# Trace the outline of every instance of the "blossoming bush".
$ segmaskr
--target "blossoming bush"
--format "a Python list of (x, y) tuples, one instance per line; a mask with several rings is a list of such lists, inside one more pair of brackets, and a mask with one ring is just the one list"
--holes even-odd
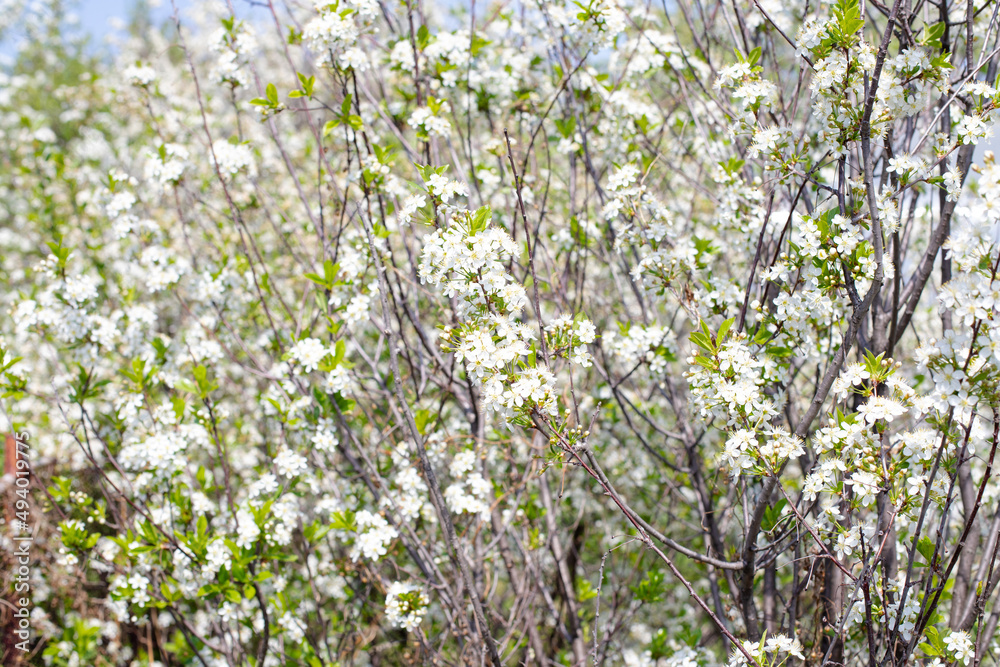
[[(30, 35), (0, 79), (0, 215), (3, 410), (14, 430), (31, 434), (31, 637), (21, 645), (7, 604), (1, 609), (3, 665), (613, 665), (997, 665), (1000, 371), (1000, 168), (991, 152), (976, 152), (998, 115), (998, 16), (994, 3), (630, 1), (455, 3), (324, 0), (181, 6), (163, 27), (139, 19), (112, 55), (98, 56), (65, 32), (61, 3), (9, 7)], [(15, 522), (4, 531), (4, 599), (15, 605)]]

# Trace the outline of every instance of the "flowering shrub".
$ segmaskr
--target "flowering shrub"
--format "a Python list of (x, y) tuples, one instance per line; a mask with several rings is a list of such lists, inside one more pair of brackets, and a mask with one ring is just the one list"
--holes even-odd
[[(578, 665), (997, 665), (1000, 491), (994, 466), (1000, 434), (1000, 166), (982, 146), (998, 113), (997, 11), (987, 3), (713, 1), (441, 3), (299, 2), (184, 6), (161, 28), (139, 19), (112, 55), (95, 56), (68, 32), (60, 2), (11, 5), (29, 37), (0, 76), (0, 295), (0, 391), (10, 428), (30, 435), (31, 490), (20, 491), (9, 463), (4, 478), (3, 665)], [(13, 503), (31, 507), (31, 573), (17, 579), (18, 535), (29, 527)], [(30, 593), (30, 632), (11, 619), (25, 585)]]

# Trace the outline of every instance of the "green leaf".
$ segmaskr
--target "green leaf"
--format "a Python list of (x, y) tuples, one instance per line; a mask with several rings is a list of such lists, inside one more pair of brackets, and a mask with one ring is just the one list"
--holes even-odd
[(833, 21), (828, 23), (827, 32), (831, 40), (840, 47), (849, 47), (854, 44), (856, 32), (864, 26), (864, 20), (860, 18), (860, 6), (858, 0), (839, 0), (833, 10)]
[(342, 413), (346, 414), (352, 411), (356, 403), (354, 400), (343, 397), (339, 392), (334, 397), (338, 407)]
[(328, 289), (332, 289), (336, 283), (336, 276), (339, 271), (339, 264), (334, 264), (331, 260), (326, 260), (324, 264), (322, 277), (315, 273), (305, 273), (304, 277)]
[(705, 368), (710, 371), (714, 371), (718, 368), (716, 364), (712, 359), (707, 358), (703, 356), (697, 356), (694, 361), (699, 365)]
[(934, 555), (935, 549), (934, 543), (927, 536), (923, 536), (918, 542), (916, 546), (917, 550), (924, 558), (928, 564), (932, 564), (932, 560)]
[(213, 391), (219, 387), (218, 383), (208, 377), (208, 370), (204, 365), (199, 365), (193, 369), (193, 374), (195, 381), (195, 385), (197, 389), (199, 396), (204, 399)]
[(200, 539), (204, 538), (207, 532), (208, 523), (207, 518), (204, 514), (199, 517), (197, 524), (197, 537)]
[[(71, 250), (71, 248), (62, 245), (62, 236), (56, 233), (54, 242), (48, 242), (46, 243), (57, 260), (57, 263), (59, 267), (64, 269)], [(109, 174), (109, 180), (113, 183), (113, 179)], [(113, 187), (108, 189), (113, 191)]]
[(277, 106), (279, 102), (278, 103), (278, 98), (276, 86), (272, 83), (268, 83), (266, 86), (266, 95), (267, 99), (271, 104), (273, 106)]
[(726, 334), (734, 323), (736, 318), (729, 318), (723, 322), (720, 326), (719, 331), (716, 337), (716, 344), (720, 345), (724, 342)]
[(662, 572), (658, 570), (652, 570), (647, 573), (646, 577), (638, 586), (630, 587), (637, 599), (641, 602), (651, 603), (659, 601), (667, 590), (664, 584), (664, 576)]
[(474, 34), (470, 44), (470, 51), (472, 56), (474, 57), (486, 46), (492, 43), (491, 41), (487, 40), (478, 34)]
[(925, 635), (928, 639), (931, 646), (934, 652), (928, 655), (944, 655), (946, 652), (945, 644), (938, 629), (933, 625), (928, 625), (925, 631)]
[(781, 518), (783, 509), (787, 504), (787, 500), (781, 497), (774, 505), (769, 507), (765, 510), (761, 526), (764, 531), (769, 533), (776, 527)]
[(297, 76), (301, 85), (301, 92), (303, 96), (311, 98), (313, 95), (315, 84), (315, 76), (306, 76), (301, 73), (297, 73)]
[(597, 597), (598, 593), (592, 586), (589, 580), (579, 577), (577, 579), (577, 597), (580, 602), (583, 602), (591, 599)]
[(555, 119), (555, 124), (558, 131), (561, 136), (568, 139), (572, 137), (575, 131), (576, 125), (576, 121), (575, 117), (570, 117), (566, 119)]
[(355, 512), (348, 510), (341, 512), (334, 512), (332, 515), (331, 528), (337, 530), (342, 530), (352, 532), (356, 529), (355, 522)]
[(930, 64), (932, 68), (949, 69), (953, 69), (954, 67), (950, 61), (951, 54), (947, 52), (942, 52), (941, 54), (932, 59)]
[(698, 237), (693, 237), (692, 240), (695, 246), (696, 252), (696, 262), (699, 267), (704, 266), (702, 259), (704, 256), (713, 254), (718, 249), (707, 239), (702, 239)]
[(728, 161), (718, 163), (726, 171), (728, 175), (733, 176), (737, 174), (742, 169), (746, 162), (735, 157), (731, 157)]
[(714, 351), (711, 342), (704, 334), (697, 332), (692, 332), (689, 337), (690, 342), (703, 349), (711, 353)]
[(430, 34), (428, 29), (425, 25), (421, 25), (417, 32), (417, 37), (416, 41), (419, 50), (423, 50), (430, 42)]
[(422, 409), (416, 411), (414, 414), (414, 419), (418, 430), (421, 435), (426, 435), (426, 428), (433, 415), (429, 410)]
[(938, 657), (942, 655), (930, 644), (926, 642), (919, 644), (919, 648), (929, 657)]
[(171, 400), (173, 411), (178, 422), (182, 419), (186, 409), (186, 403), (182, 395), (175, 395)]
[(486, 205), (478, 209), (471, 215), (470, 224), (470, 231), (471, 235), (478, 234), (486, 229), (492, 217), (492, 211), (490, 206)]
[(922, 37), (920, 41), (923, 45), (932, 49), (942, 49), (942, 41), (947, 25), (943, 22), (939, 22), (929, 26), (925, 25)]

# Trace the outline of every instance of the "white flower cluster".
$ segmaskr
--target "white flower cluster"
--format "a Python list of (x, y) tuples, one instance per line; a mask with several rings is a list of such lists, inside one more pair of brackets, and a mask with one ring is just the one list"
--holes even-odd
[(854, 387), (859, 387), (863, 385), (865, 381), (872, 376), (862, 363), (855, 362), (850, 364), (845, 365), (840, 374), (835, 380), (830, 392), (841, 400), (845, 399)]
[[(150, 579), (141, 572), (132, 572), (129, 576), (117, 575), (113, 578), (110, 586), (112, 595), (116, 600), (144, 607), (151, 599), (149, 593)], [(124, 621), (130, 620), (126, 605), (117, 609), (119, 618)], [(115, 606), (109, 605), (114, 610)]]
[(320, 451), (329, 454), (335, 452), (339, 444), (339, 439), (336, 434), (333, 420), (326, 418), (321, 418), (314, 434), (309, 441)]
[(889, 159), (886, 169), (887, 173), (896, 173), (898, 177), (907, 180), (921, 179), (927, 175), (928, 167), (926, 160), (920, 158), (916, 158), (906, 153), (902, 153)]
[[(909, 639), (921, 610), (920, 596), (914, 595), (908, 595), (904, 606), (900, 608), (900, 592), (905, 584), (906, 578), (905, 572), (901, 572), (895, 580), (887, 580), (883, 578), (883, 571), (872, 572), (874, 588), (872, 592), (873, 596), (878, 595), (879, 599), (888, 600), (894, 597), (895, 601), (889, 604), (890, 608), (888, 612), (892, 618), (900, 618), (899, 631), (902, 639)], [(846, 617), (850, 625), (864, 630), (869, 619), (866, 613), (864, 599), (855, 599), (850, 609), (845, 611), (842, 618)], [(944, 663), (938, 659), (929, 664), (933, 667), (943, 667)], [(961, 659), (957, 654), (955, 659)]]
[[(860, 552), (862, 543), (870, 548), (872, 540), (878, 530), (875, 525), (868, 523), (854, 525), (846, 529), (838, 525), (828, 525), (827, 529), (837, 532), (837, 538), (834, 551), (841, 560)], [(835, 520), (840, 521), (844, 518), (834, 506), (827, 506), (824, 518), (831, 522)]]
[(834, 490), (838, 473), (847, 471), (847, 465), (842, 461), (835, 458), (824, 458), (805, 479), (803, 483), (803, 495), (806, 500), (811, 501), (816, 500), (819, 493)]
[(282, 446), (275, 457), (274, 463), (279, 475), (288, 479), (291, 479), (308, 472), (309, 468), (308, 462), (306, 458), (294, 452), (286, 446)]
[(189, 267), (186, 260), (176, 257), (174, 251), (168, 248), (160, 246), (149, 246), (143, 250), (138, 259), (137, 265), (133, 265), (134, 277), (137, 283), (143, 285), (151, 292), (159, 292), (178, 282), (182, 276), (188, 271)]
[(327, 355), (331, 353), (331, 350), (319, 340), (315, 338), (304, 338), (296, 343), (289, 352), (289, 357), (301, 365), (304, 371), (308, 373), (314, 371)]
[(310, 20), (306, 25), (303, 31), (303, 38), (317, 59), (319, 65), (332, 65), (329, 53), (353, 47), (358, 37), (358, 29), (352, 16), (353, 11), (348, 7), (339, 10), (334, 4), (321, 0), (315, 4), (319, 15)]
[(236, 517), (238, 524), (237, 538), (235, 542), (238, 548), (250, 548), (255, 544), (260, 535), (260, 530), (252, 513), (244, 509), (240, 509), (237, 513)]
[(185, 425), (173, 430), (156, 431), (146, 437), (132, 436), (127, 439), (119, 455), (119, 461), (125, 469), (146, 474), (139, 479), (144, 481), (163, 480), (167, 479), (184, 467), (186, 462), (185, 452), (190, 446), (199, 449), (209, 446), (210, 440), (207, 431), (201, 425)]
[(777, 126), (771, 126), (767, 127), (757, 127), (753, 134), (753, 141), (748, 150), (748, 156), (751, 158), (756, 158), (763, 154), (766, 157), (770, 157), (772, 153), (781, 148), (785, 145), (789, 138), (790, 132), (789, 128)]
[(302, 515), (298, 497), (293, 494), (287, 494), (278, 498), (271, 507), (271, 515), (262, 527), (266, 540), (271, 544), (286, 546), (291, 542), (293, 532), (300, 522)]
[(867, 424), (873, 424), (877, 421), (892, 422), (895, 418), (904, 414), (907, 412), (907, 408), (898, 401), (891, 398), (880, 396), (871, 396), (868, 401), (858, 407), (858, 414), (862, 416), (864, 420)]
[(625, 31), (628, 25), (628, 16), (617, 0), (595, 0), (579, 7), (586, 11), (578, 11), (575, 7), (556, 4), (543, 5), (547, 18), (546, 24), (554, 23), (578, 40), (578, 46), (583, 50), (597, 51), (614, 47), (618, 36)]
[(387, 553), (387, 547), (399, 534), (395, 528), (388, 524), (384, 517), (366, 510), (360, 510), (355, 517), (358, 530), (351, 553), (351, 558), (355, 563), (361, 556), (372, 561), (376, 561)]
[(676, 337), (670, 330), (657, 325), (645, 326), (632, 325), (623, 330), (608, 329), (601, 335), (604, 348), (610, 352), (616, 360), (628, 366), (633, 366), (643, 363), (648, 364), (651, 373), (658, 375), (666, 369), (668, 358), (676, 354)]
[(967, 632), (958, 630), (960, 631), (951, 631), (944, 640), (947, 649), (952, 655), (954, 660), (961, 661), (964, 665), (968, 665), (971, 659), (975, 657), (976, 652), (974, 643)]
[(411, 195), (404, 200), (397, 212), (397, 219), (400, 225), (409, 224), (412, 220), (417, 211), (425, 206), (427, 201), (426, 197), (422, 195)]
[(963, 175), (957, 167), (952, 167), (944, 174), (944, 183), (947, 194), (947, 201), (952, 202), (957, 202), (961, 196), (963, 181)]
[(234, 87), (241, 86), (246, 86), (249, 82), (247, 67), (251, 55), (257, 44), (254, 30), (247, 22), (233, 18), (213, 34), (210, 41), (212, 50), (219, 54), (213, 70), (213, 77), (217, 82)]
[(158, 152), (149, 152), (145, 170), (146, 178), (157, 182), (161, 187), (177, 183), (180, 179), (186, 167), (186, 162), (189, 158), (189, 153), (187, 149), (179, 144), (164, 143)]
[(352, 380), (345, 365), (341, 364), (327, 374), (324, 386), (327, 393), (339, 393), (343, 394), (352, 388)]
[(212, 146), (212, 155), (215, 163), (222, 174), (228, 177), (234, 176), (241, 171), (246, 171), (252, 176), (256, 170), (251, 149), (247, 144), (234, 144), (225, 140), (216, 140)]
[(777, 97), (777, 88), (775, 84), (761, 77), (759, 73), (759, 68), (755, 69), (749, 62), (739, 62), (721, 69), (713, 85), (715, 89), (732, 88), (731, 98), (737, 103), (741, 116), (736, 120), (744, 125), (752, 127), (755, 123), (754, 109), (767, 108)]
[(603, 208), (602, 213), (605, 220), (613, 220), (623, 213), (630, 215), (634, 213), (633, 203), (642, 193), (642, 189), (636, 182), (640, 170), (635, 164), (627, 163), (613, 172), (607, 181), (607, 189), (613, 196), (608, 199)]
[[(742, 640), (742, 647), (751, 655), (758, 665), (780, 664), (791, 656), (804, 661), (803, 647), (798, 639), (793, 639), (779, 633), (756, 641)], [(745, 654), (738, 649), (734, 649), (727, 667), (743, 667), (749, 664)], [(779, 654), (788, 654), (783, 658), (778, 659)]]
[[(765, 386), (780, 379), (782, 374), (775, 360), (762, 351), (754, 354), (744, 337), (735, 337), (710, 348), (700, 347), (694, 356), (687, 358), (693, 369), (687, 373), (694, 405), (702, 415), (723, 419), (732, 429), (720, 458), (729, 467), (731, 475), (735, 477), (745, 470), (750, 470), (757, 474), (768, 474), (784, 460), (803, 453), (801, 440), (781, 428), (769, 426), (771, 419), (779, 413), (782, 395), (770, 396), (765, 393)], [(764, 440), (762, 445), (759, 434), (763, 430)]]
[(469, 449), (461, 452), (454, 457), (449, 469), (452, 477), (459, 480), (464, 476), (462, 481), (457, 481), (446, 488), (444, 495), (450, 509), (457, 514), (466, 513), (479, 516), (480, 520), (487, 521), (490, 516), (490, 508), (488, 495), (491, 489), (491, 485), (474, 467), (476, 455), (474, 450)]
[(436, 112), (428, 107), (420, 107), (413, 111), (409, 118), (409, 122), (410, 126), (423, 131), (430, 137), (435, 137), (448, 138), (451, 134), (452, 127), (450, 121), (442, 115), (450, 112), (450, 105), (446, 102), (442, 102)]
[(156, 70), (149, 66), (140, 63), (127, 66), (122, 72), (123, 78), (128, 81), (131, 85), (139, 87), (146, 87), (155, 82), (157, 78)]
[(527, 304), (527, 296), (523, 287), (507, 271), (503, 263), (517, 251), (517, 247), (509, 235), (501, 229), (492, 226), (472, 234), (464, 225), (452, 225), (443, 232), (439, 230), (424, 239), (419, 272), (421, 282), (436, 286), (443, 285), (445, 296), (458, 298), (458, 317), (463, 318), (477, 310), (494, 310), (516, 317)]
[(344, 312), (344, 321), (349, 325), (353, 325), (368, 320), (371, 301), (371, 296), (362, 293), (354, 296), (350, 301)]
[(444, 286), (444, 294), (456, 300), (458, 317), (465, 322), (462, 326), (445, 330), (440, 342), (445, 350), (454, 352), (458, 361), (464, 361), (468, 373), (483, 389), (483, 403), (486, 408), (499, 414), (505, 420), (534, 407), (545, 413), (555, 414), (554, 375), (543, 367), (525, 368), (522, 358), (530, 353), (534, 334), (529, 327), (512, 319), (518, 316), (528, 301), (524, 287), (515, 281), (503, 264), (518, 249), (509, 235), (499, 228), (489, 226), (489, 209), (481, 209), (476, 214), (481, 228), (473, 231), (474, 217), (467, 213), (466, 224), (454, 224), (444, 231), (438, 230), (425, 239), (419, 270), (421, 282)]
[(449, 179), (441, 174), (433, 174), (424, 182), (427, 188), (427, 192), (434, 196), (444, 204), (450, 204), (451, 200), (458, 196), (467, 197), (469, 193), (468, 187), (463, 183), (459, 181)]
[(797, 55), (802, 55), (819, 46), (826, 35), (827, 31), (827, 23), (825, 19), (816, 17), (809, 17), (803, 23), (799, 29), (796, 37)]
[(429, 501), (428, 488), (416, 467), (411, 464), (408, 455), (410, 443), (402, 442), (393, 450), (392, 457), (394, 469), (396, 473), (393, 480), (393, 488), (387, 489), (381, 499), (381, 505), (385, 507), (394, 508), (402, 520), (407, 521), (415, 520), (432, 509)]
[(989, 138), (993, 136), (993, 123), (986, 120), (978, 114), (964, 114), (958, 122), (956, 129), (956, 133), (962, 144), (977, 144), (980, 140)]
[(387, 591), (385, 612), (387, 621), (396, 626), (412, 632), (418, 628), (426, 612), (429, 600), (419, 585), (409, 583), (393, 582)]
[[(925, 105), (928, 93), (941, 94), (947, 81), (940, 71), (931, 67), (931, 62), (927, 52), (921, 48), (904, 49), (894, 58), (886, 60), (883, 75), (884, 85), (880, 83), (878, 98), (880, 105), (885, 105), (883, 109), (877, 108), (873, 114), (873, 118), (877, 118), (883, 111), (892, 116), (908, 117), (919, 113)], [(866, 64), (866, 72), (870, 73), (874, 66), (874, 53), (869, 53), (863, 60)]]
[[(763, 444), (761, 444), (755, 431), (748, 429), (740, 429), (731, 434), (727, 440), (720, 460), (729, 470), (731, 477), (736, 478), (745, 470), (757, 471), (763, 474), (770, 474), (779, 468), (782, 462), (790, 458), (801, 456), (804, 452), (801, 439), (779, 427), (768, 427)], [(761, 466), (761, 459), (768, 465)]]
[(232, 566), (232, 554), (222, 538), (217, 538), (208, 545), (205, 559), (206, 561), (203, 567), (203, 577), (211, 579), (222, 569), (230, 569)]
[(564, 354), (575, 364), (587, 369), (592, 366), (592, 356), (586, 347), (596, 340), (596, 328), (591, 321), (582, 319), (575, 323), (569, 316), (560, 316), (551, 322), (546, 328), (546, 336), (553, 353)]
[(286, 611), (278, 618), (278, 624), (284, 631), (284, 637), (289, 641), (295, 643), (301, 643), (305, 636), (305, 626), (301, 620), (290, 611)]

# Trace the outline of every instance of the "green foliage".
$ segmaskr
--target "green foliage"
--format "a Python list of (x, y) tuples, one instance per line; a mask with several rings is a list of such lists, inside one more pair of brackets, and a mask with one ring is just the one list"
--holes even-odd
[(647, 603), (653, 603), (661, 601), (666, 591), (665, 575), (662, 571), (656, 569), (647, 571), (645, 578), (638, 585), (630, 587), (635, 596), (636, 600)]
[(301, 85), (300, 89), (291, 91), (289, 94), (289, 98), (296, 98), (303, 97), (309, 99), (313, 99), (316, 80), (315, 76), (308, 76), (308, 77), (301, 73), (297, 73), (297, 76)]
[(343, 125), (347, 126), (354, 130), (359, 130), (363, 127), (363, 122), (360, 116), (351, 113), (352, 95), (347, 93), (341, 103), (339, 113), (334, 113), (334, 118), (326, 123), (323, 128), (323, 138), (328, 137), (334, 130)]
[(861, 17), (859, 0), (838, 0), (832, 10), (832, 19), (827, 26), (827, 35), (834, 48), (851, 48), (856, 42), (858, 33), (864, 25), (864, 21)]

